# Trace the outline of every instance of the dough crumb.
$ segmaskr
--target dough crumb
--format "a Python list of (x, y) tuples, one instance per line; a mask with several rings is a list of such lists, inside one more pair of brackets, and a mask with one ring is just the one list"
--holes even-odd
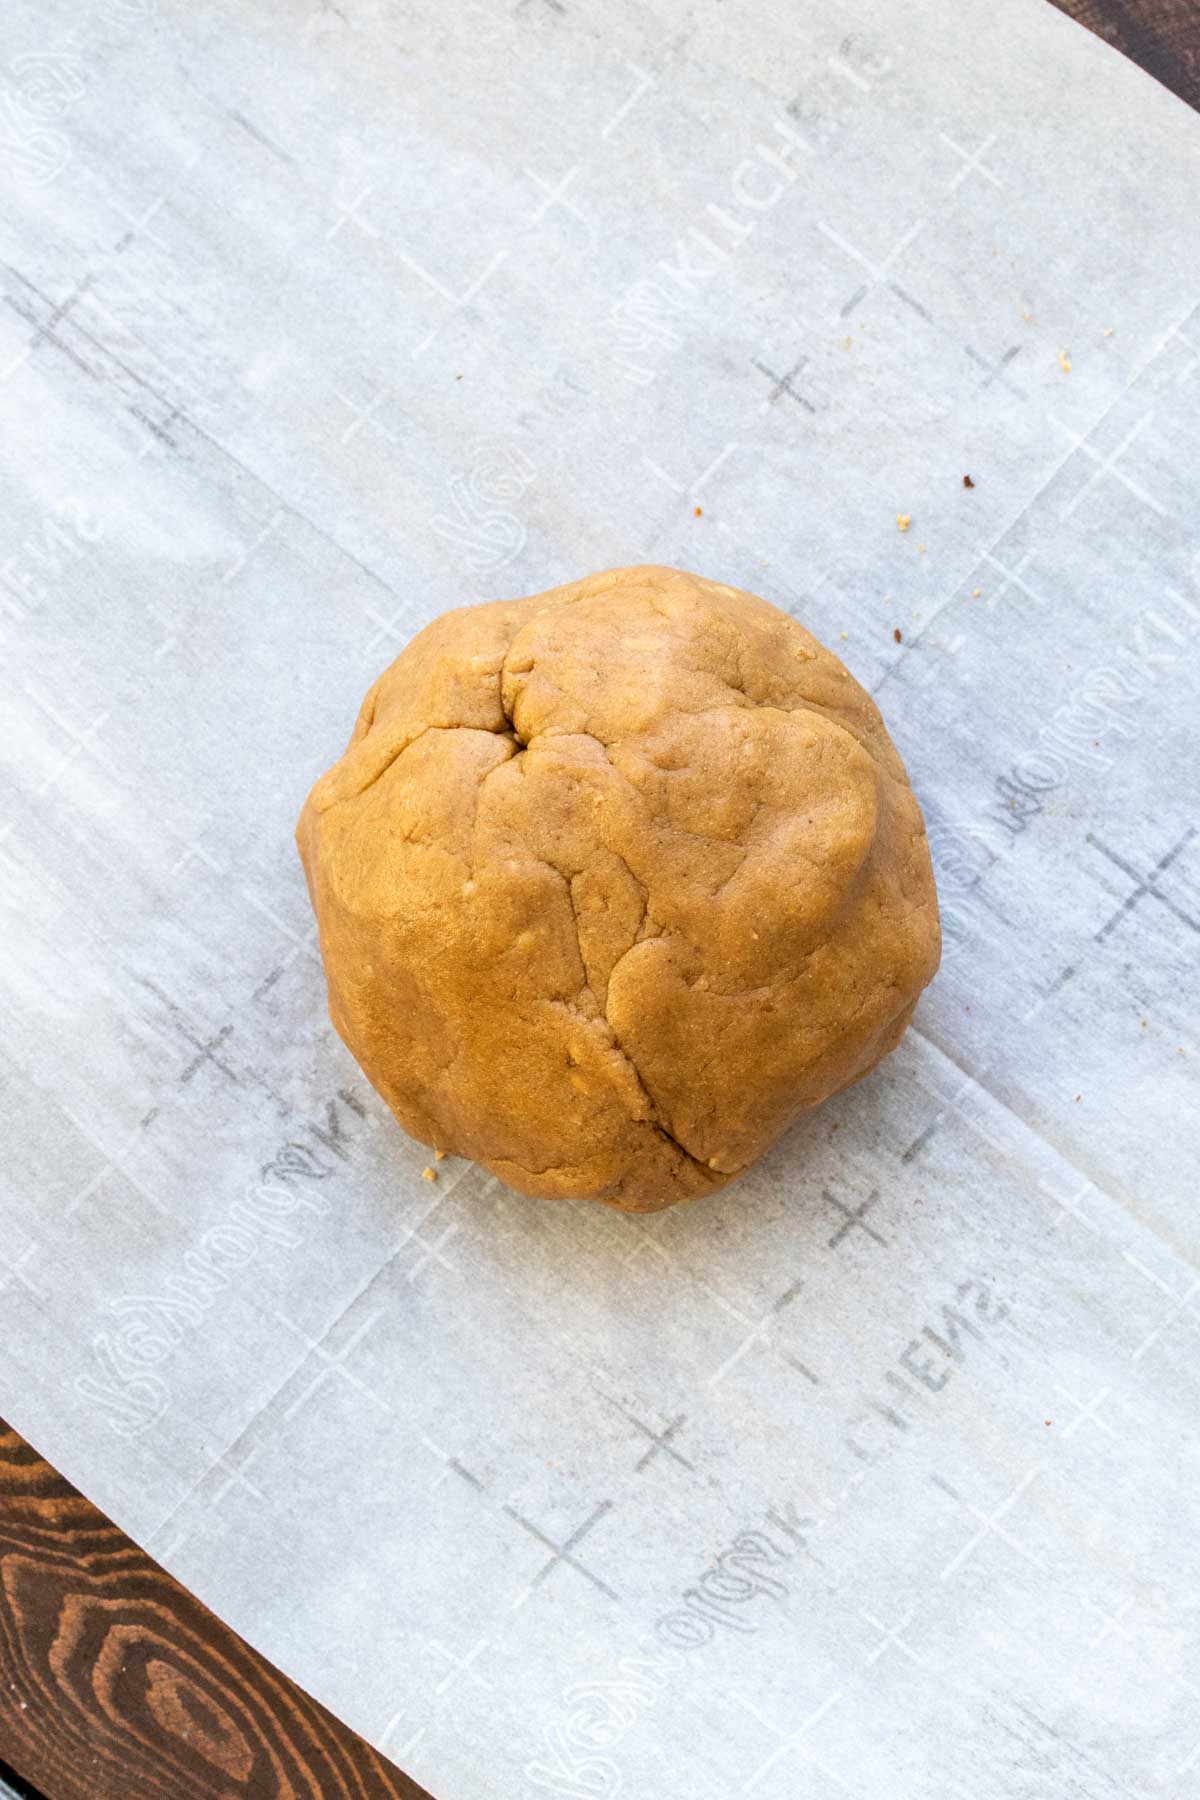
[(963, 479), (963, 487), (966, 489), (973, 489), (976, 485), (972, 477), (968, 474), (964, 474)]
[(437, 1173), (434, 1168), (430, 1166), (426, 1166), (422, 1171), (422, 1178), (431, 1183), (436, 1182), (438, 1178)]
[(1063, 372), (1071, 372), (1072, 365), (1067, 352), (1061, 349), (1058, 354), (1058, 359)]
[(896, 516), (896, 522), (898, 529), (902, 532), (907, 532), (911, 524), (911, 515), (901, 513)]
[(895, 627), (893, 633), (894, 639), (897, 644), (902, 643), (902, 633), (900, 627)]
[(446, 1158), (447, 1152), (441, 1149), (435, 1149), (435, 1158), (437, 1162), (441, 1162)]
[(980, 597), (982, 592), (981, 587), (977, 586), (972, 589), (972, 597)]
[(694, 508), (694, 516), (698, 518), (702, 516), (702, 509), (698, 504)]

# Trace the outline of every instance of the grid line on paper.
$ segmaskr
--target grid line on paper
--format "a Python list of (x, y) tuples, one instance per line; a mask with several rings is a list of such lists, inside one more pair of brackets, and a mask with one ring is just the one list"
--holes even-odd
[(572, 1553), (588, 1534), (614, 1508), (612, 1500), (604, 1500), (597, 1505), (587, 1519), (560, 1544), (540, 1527), (511, 1505), (504, 1504), (502, 1511), (552, 1553), (513, 1604), (513, 1610), (518, 1610), (528, 1599), (532, 1593), (560, 1564), (576, 1571), (610, 1600), (615, 1601), (620, 1597), (607, 1582), (577, 1559)]
[(1040, 1558), (1026, 1547), (1008, 1528), (999, 1524), (1018, 1503), (1027, 1489), (1042, 1471), (1040, 1464), (1027, 1472), (1011, 1493), (990, 1513), (986, 1513), (965, 1499), (962, 1494), (940, 1475), (930, 1474), (929, 1481), (953, 1500), (976, 1522), (978, 1529), (941, 1570), (939, 1580), (944, 1584), (968, 1561), (989, 1537), (995, 1537), (1037, 1570), (1044, 1572), (1044, 1565)]

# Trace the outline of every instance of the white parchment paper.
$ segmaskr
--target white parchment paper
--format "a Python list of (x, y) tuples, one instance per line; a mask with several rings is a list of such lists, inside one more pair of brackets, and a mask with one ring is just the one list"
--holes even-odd
[[(1195, 667), (1200, 638), (1200, 120), (1040, 0), (581, 6), (574, 0), (429, 6), (8, 0), (4, 29), (0, 348), (2, 562), (0, 1411), (250, 1641), (446, 1800), (630, 1794), (641, 1800), (977, 1800), (1192, 1795), (1200, 1782), (1196, 998), (1200, 908)], [(834, 646), (878, 697), (926, 808), (944, 906), (946, 962), (900, 1052), (719, 1198), (646, 1219), (526, 1201), (451, 1160), (436, 1183), (333, 1036), (292, 827), (307, 786), (341, 750), (362, 692), (413, 630), (445, 607), (636, 561), (673, 562), (766, 594)]]

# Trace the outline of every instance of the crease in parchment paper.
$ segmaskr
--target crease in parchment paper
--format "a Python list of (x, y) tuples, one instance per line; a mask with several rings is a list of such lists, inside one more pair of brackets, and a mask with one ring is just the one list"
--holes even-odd
[[(1019, 1135), (1031, 1140), (1058, 1164), (1076, 1176), (1081, 1187), (1098, 1200), (1113, 1225), (1122, 1218), (1136, 1229), (1133, 1235), (1147, 1238), (1160, 1247), (1166, 1260), (1200, 1276), (1200, 1260), (1188, 1255), (1145, 1215), (1131, 1195), (1107, 1185), (1090, 1172), (1077, 1160), (1078, 1150), (1072, 1153), (1054, 1141), (990, 1088), (984, 1079), (987, 1069), (978, 1074), (971, 1071), (929, 1033), (912, 1026), (909, 1033), (950, 1068), (964, 1076), (971, 1087), (993, 1108), (1019, 1128)], [(1115, 1242), (1121, 1235), (1116, 1229), (1106, 1233), (1097, 1228), (1097, 1234)], [(967, 1120), (984, 1136), (988, 1135), (976, 1121)], [(958, 1110), (948, 1102), (946, 1110)]]
[[(1124, 1256), (1147, 1239), (1162, 1252), (1157, 1267), (1199, 1268), (1175, 1250), (1166, 1238), (1119, 1196), (1096, 1181), (988, 1087), (986, 1083), (914, 1024), (892, 1059), (902, 1063), (910, 1038), (942, 1073), (955, 1077), (956, 1094), (949, 1096), (930, 1122), (934, 1127), (950, 1112), (999, 1154), (1011, 1160), (1016, 1157), (1035, 1181), (1041, 1176), (1071, 1177), (1106, 1222), (1093, 1225), (1094, 1233)], [(149, 1534), (149, 1540), (160, 1537), (202, 1486), (271, 1413), (307, 1360), (328, 1341), (386, 1277), (409, 1242), (473, 1173), (484, 1174), (475, 1164), (465, 1163), (390, 1253), (384, 1256), (314, 1340), (311, 1348), (303, 1348), (294, 1363)], [(659, 1255), (698, 1292), (712, 1292), (690, 1266), (686, 1255), (667, 1251), (649, 1231), (647, 1238)], [(963, 1092), (972, 1093), (982, 1101), (985, 1118), (1007, 1130), (1007, 1144), (960, 1104)], [(587, 1374), (595, 1371), (569, 1340), (556, 1349)], [(517, 1306), (535, 1334), (541, 1335), (537, 1317), (525, 1302)], [(164, 1565), (179, 1575), (186, 1564), (186, 1559), (164, 1558)], [(617, 1227), (628, 1230), (644, 1229), (645, 1221), (618, 1219)]]
[(382, 1257), (356, 1290), (310, 1343), (303, 1346), (293, 1365), (273, 1386), (232, 1437), (153, 1528), (150, 1539), (160, 1536), (222, 1463), (229, 1458), (262, 1421), (270, 1416), (278, 1401), (309, 1359), (321, 1350), (342, 1324), (393, 1266), (424, 1224), (450, 1197), (458, 1186), (471, 1175), (477, 1165), (466, 1163), (441, 1193), (437, 1194), (416, 1222), (406, 1227), (405, 1234), (389, 1253)]
[[(298, 501), (289, 498), (262, 473), (211, 433), (189, 413), (177, 411), (169, 395), (128, 364), (76, 317), (71, 317), (71, 327), (137, 388), (145, 393), (172, 415), (173, 428), (188, 431), (272, 498), (303, 530), (312, 534), (345, 558), (374, 584), (383, 590), (397, 607), (403, 604), (403, 596), (378, 572), (313, 517), (311, 511), (301, 510)], [(23, 272), (0, 258), (0, 270), (35, 294), (52, 319), (56, 310), (55, 303)], [(150, 356), (154, 356), (154, 347), (130, 332), (135, 342)]]

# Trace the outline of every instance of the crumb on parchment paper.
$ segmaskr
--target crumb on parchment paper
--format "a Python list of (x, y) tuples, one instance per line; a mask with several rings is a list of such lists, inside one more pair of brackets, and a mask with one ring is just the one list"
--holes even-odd
[(1058, 359), (1063, 372), (1067, 373), (1071, 372), (1072, 365), (1067, 350), (1060, 350), (1058, 353)]
[(421, 1173), (423, 1179), (429, 1182), (436, 1182), (438, 1178), (437, 1173), (432, 1166), (426, 1166)]
[(902, 643), (902, 633), (900, 627), (895, 627), (893, 633), (894, 639), (897, 644)]
[(901, 513), (896, 515), (896, 522), (898, 529), (902, 532), (907, 532), (911, 524), (911, 515)]

